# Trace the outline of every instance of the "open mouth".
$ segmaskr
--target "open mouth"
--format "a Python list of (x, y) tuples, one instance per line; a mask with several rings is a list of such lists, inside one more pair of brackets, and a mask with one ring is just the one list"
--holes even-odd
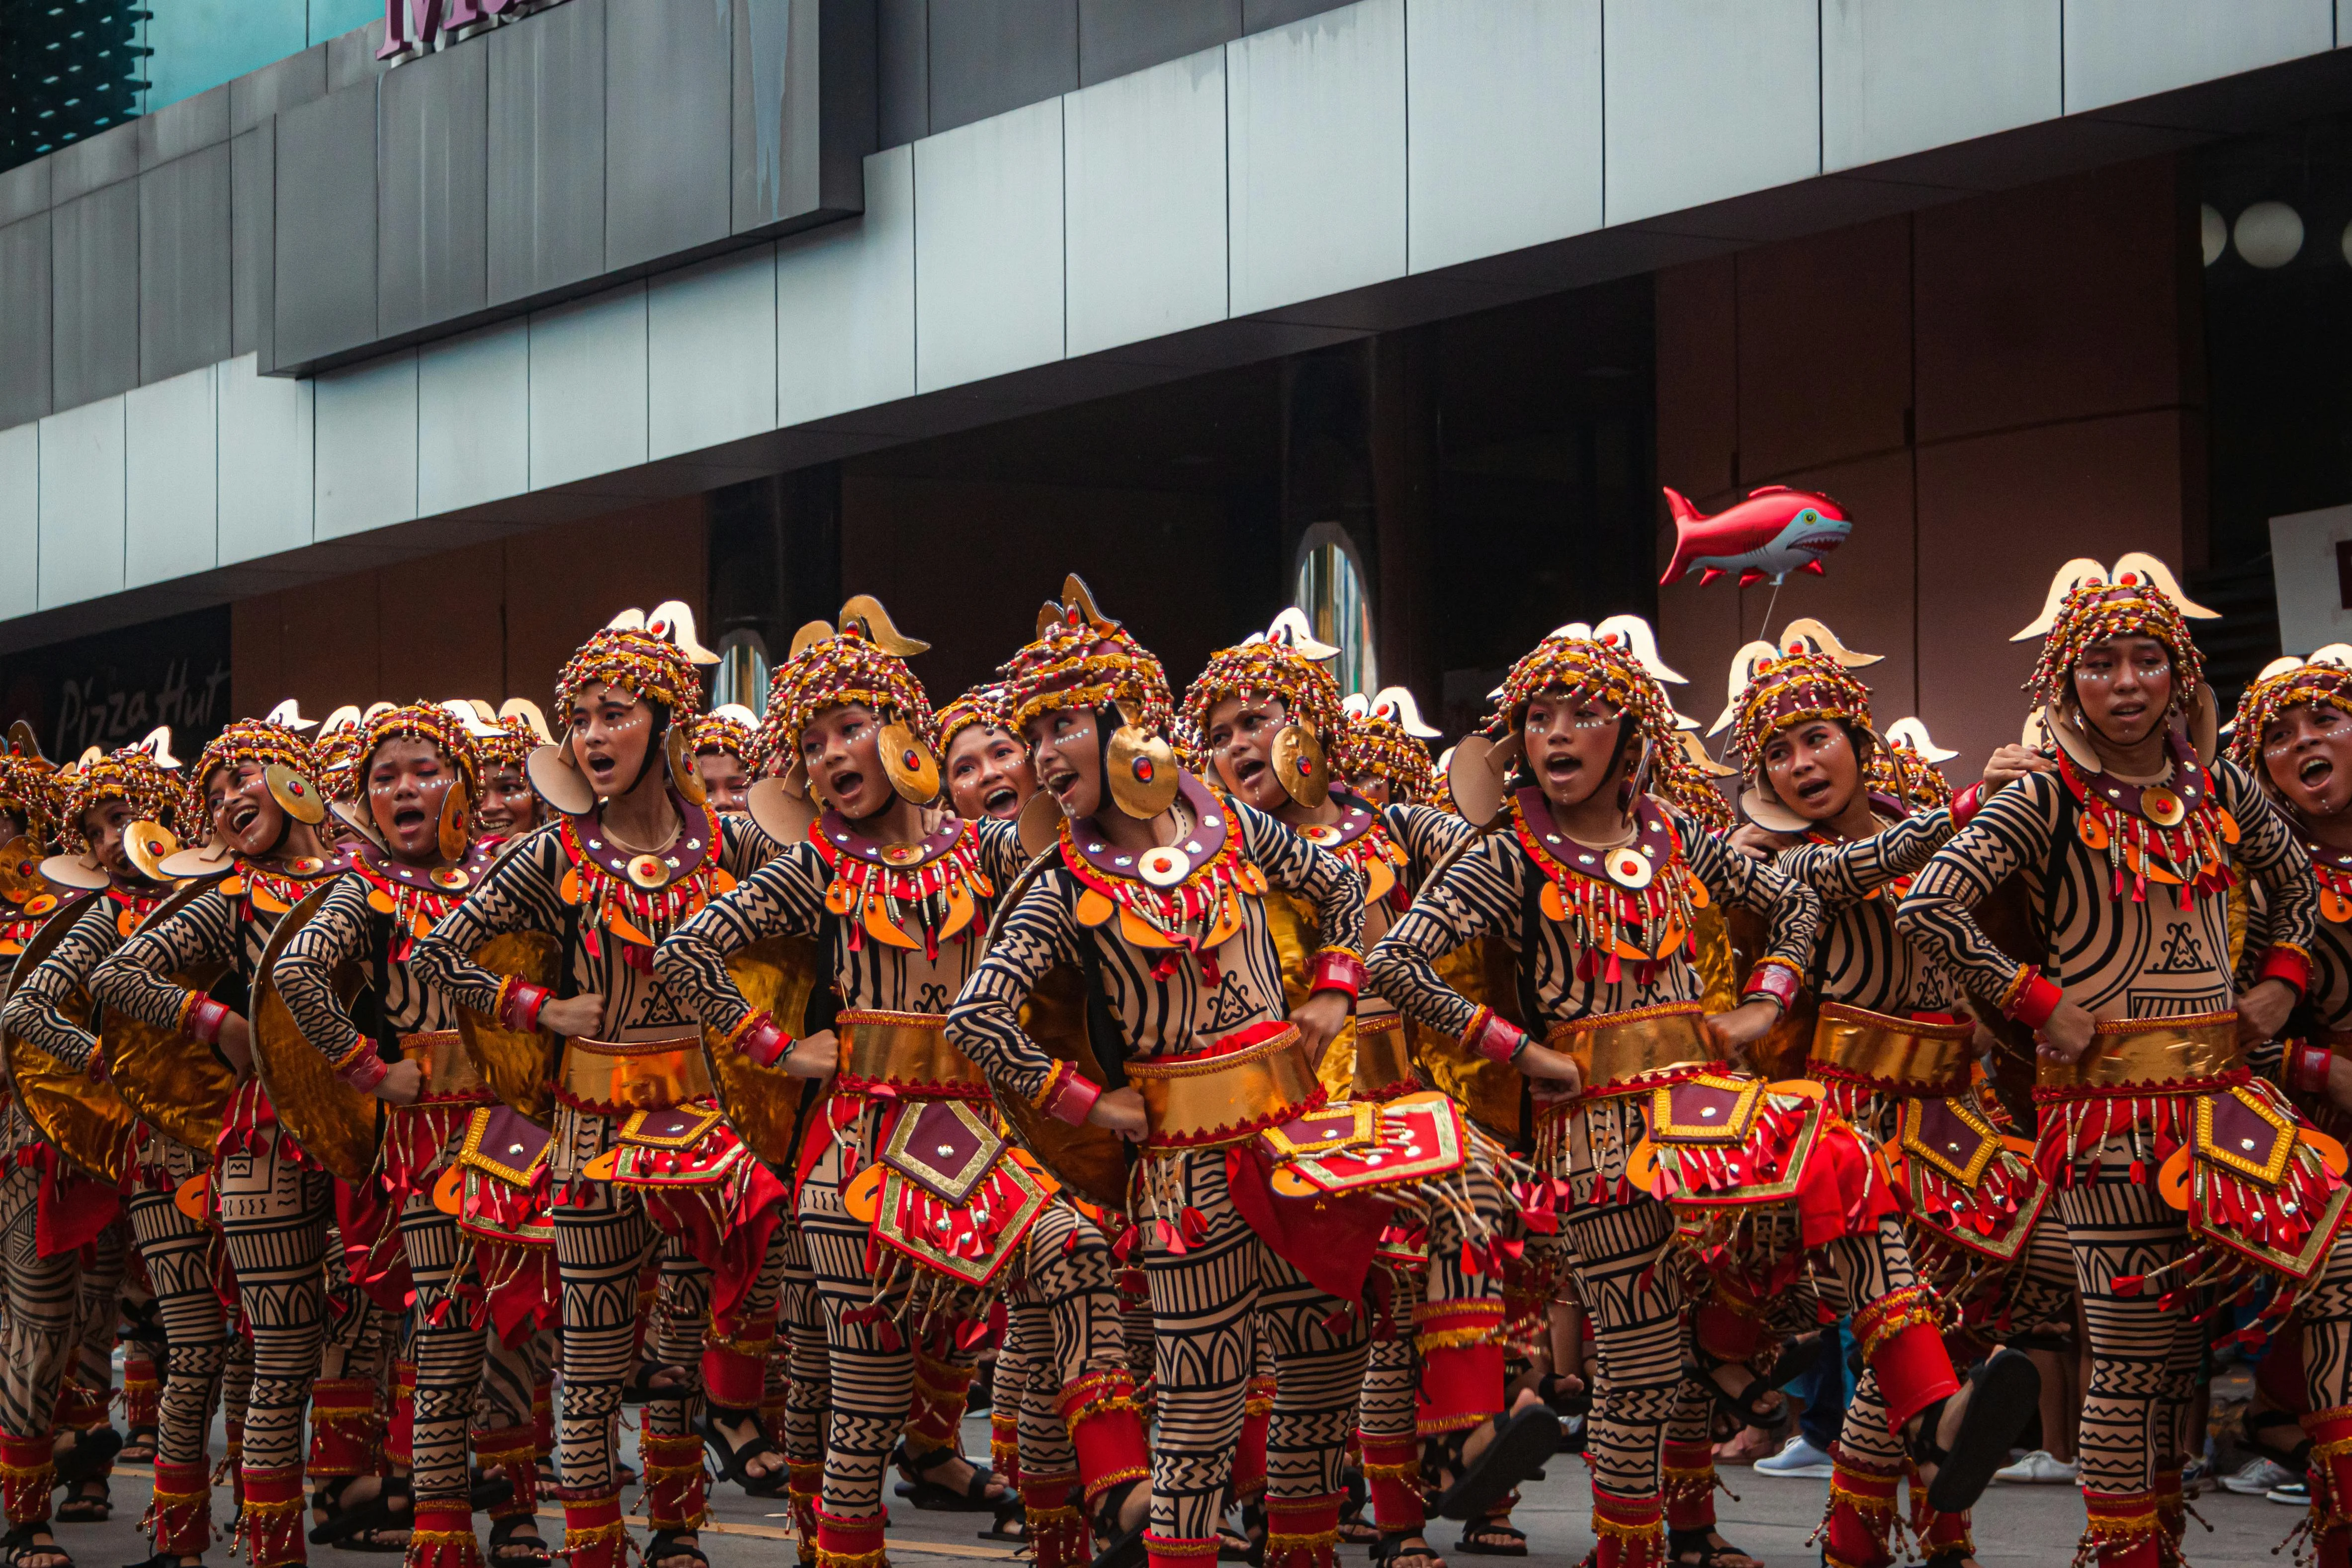
[(2297, 774), (2299, 782), (2307, 786), (2315, 787), (2332, 776), (2333, 764), (2330, 759), (2323, 755), (2314, 755), (2305, 758), (2298, 766)]
[(992, 815), (1010, 811), (1017, 802), (1017, 792), (1008, 784), (989, 791), (983, 797), (983, 809)]
[(1076, 781), (1076, 771), (1065, 764), (1056, 766), (1050, 763), (1040, 770), (1040, 782), (1045, 788), (1058, 798), (1064, 796)]
[(1553, 781), (1563, 781), (1574, 775), (1580, 769), (1580, 763), (1574, 756), (1567, 753), (1557, 753), (1546, 759), (1542, 765), (1545, 775)]
[(1797, 784), (1796, 793), (1800, 799), (1808, 804), (1819, 804), (1826, 800), (1831, 792), (1832, 786), (1830, 781), (1823, 779), (1813, 779)]
[(1835, 549), (1843, 541), (1845, 536), (1842, 531), (1811, 534), (1791, 542), (1790, 548), (1799, 551), (1815, 553), (1825, 553)]
[(422, 826), (426, 818), (422, 807), (404, 806), (395, 810), (394, 817), (394, 826), (403, 832)]
[(600, 782), (609, 779), (616, 770), (617, 759), (606, 753), (590, 753), (586, 759), (587, 768), (590, 773)]
[(229, 819), (229, 829), (233, 833), (241, 837), (260, 815), (260, 806), (256, 803), (247, 801), (232, 808)]
[(825, 787), (830, 797), (837, 801), (854, 799), (862, 788), (863, 777), (861, 772), (852, 769), (833, 773), (828, 776)]
[(1229, 763), (1229, 768), (1237, 785), (1247, 786), (1253, 784), (1255, 779), (1265, 772), (1266, 764), (1263, 759), (1253, 756), (1245, 756)]

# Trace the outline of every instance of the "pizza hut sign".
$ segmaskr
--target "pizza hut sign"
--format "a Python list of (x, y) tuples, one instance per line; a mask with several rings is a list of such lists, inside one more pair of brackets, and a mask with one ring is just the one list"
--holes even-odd
[(385, 38), (375, 58), (397, 64), (432, 51), (438, 46), (454, 43), (503, 22), (512, 21), (558, 4), (562, 0), (385, 0)]

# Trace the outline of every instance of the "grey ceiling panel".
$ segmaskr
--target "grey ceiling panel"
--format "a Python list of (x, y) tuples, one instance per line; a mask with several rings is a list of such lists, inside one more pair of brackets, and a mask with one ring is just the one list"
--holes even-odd
[(224, 143), (230, 135), (231, 85), (224, 83), (210, 89), (163, 107), (137, 120), (139, 166), (143, 172), (199, 149)]
[(1241, 36), (1243, 25), (1243, 0), (1079, 0), (1079, 77), (1082, 86), (1100, 82), (1207, 48)]
[(726, 238), (732, 230), (730, 6), (671, 0), (606, 0), (606, 267), (617, 270)]
[(1078, 0), (931, 0), (929, 36), (930, 132), (938, 132), (1075, 89), (1078, 83)]
[(139, 383), (139, 187), (125, 180), (53, 208), (53, 382), (57, 408), (67, 409), (127, 390)]
[(327, 89), (327, 46), (322, 43), (299, 54), (290, 56), (234, 79), (230, 85), (230, 134), (236, 135), (264, 124), (269, 116), (324, 96)]
[(929, 133), (928, 43), (928, 0), (876, 0), (879, 146), (897, 146), (917, 141)]
[(488, 55), (488, 300), (494, 306), (594, 278), (604, 270), (605, 109), (605, 0), (570, 0), (518, 24), (501, 27), (481, 44)]
[(734, 28), (732, 104), (733, 233), (783, 232), (864, 208), (863, 159), (878, 145), (875, 70), (877, 19), (874, 0), (732, 0)]
[(380, 89), (379, 279), (378, 332), (387, 337), (478, 311), (487, 304), (488, 50), (482, 47), (457, 47), (418, 59), (387, 74)]
[(215, 144), (150, 170), (140, 177), (140, 380), (144, 384), (228, 358), (232, 338), (231, 153), (227, 144)]
[(262, 363), (272, 363), (267, 347), (272, 336), (274, 257), (274, 132), (269, 123), (235, 136), (230, 142), (231, 191), (230, 201), (232, 326), (231, 354), (258, 353)]
[(282, 113), (277, 119), (274, 313), (274, 336), (266, 370), (283, 370), (372, 342), (376, 335), (377, 89), (371, 80)]
[(0, 430), (51, 413), (52, 324), (51, 320), (52, 237), (50, 214), (43, 212), (0, 228)]

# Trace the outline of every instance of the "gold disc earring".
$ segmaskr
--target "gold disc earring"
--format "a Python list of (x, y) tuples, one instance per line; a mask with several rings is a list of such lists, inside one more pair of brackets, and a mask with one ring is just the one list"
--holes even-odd
[(882, 766), (894, 789), (906, 800), (921, 807), (936, 803), (940, 792), (940, 763), (928, 745), (906, 725), (895, 720), (881, 728), (877, 743)]
[(673, 786), (692, 805), (700, 805), (707, 803), (707, 792), (693, 764), (693, 759), (684, 730), (673, 723), (664, 742), (667, 769)]
[(1329, 760), (1315, 733), (1302, 725), (1292, 721), (1276, 733), (1271, 747), (1272, 763), (1279, 784), (1295, 803), (1308, 808), (1320, 808), (1328, 799), (1330, 782)]
[(271, 763), (265, 769), (265, 783), (270, 795), (289, 817), (306, 825), (317, 825), (326, 816), (326, 805), (314, 782), (304, 774), (282, 763)]
[(1110, 737), (1104, 754), (1106, 787), (1118, 809), (1130, 817), (1148, 820), (1167, 810), (1177, 795), (1181, 772), (1171, 743), (1134, 722), (1122, 704), (1115, 709), (1121, 724)]
[(438, 847), (443, 859), (456, 861), (463, 858), (468, 844), (470, 804), (463, 783), (453, 783), (446, 795), (438, 823)]

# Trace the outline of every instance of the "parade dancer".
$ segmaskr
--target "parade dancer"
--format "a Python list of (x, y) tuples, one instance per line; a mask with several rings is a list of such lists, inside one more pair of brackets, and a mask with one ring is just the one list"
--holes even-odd
[[(1817, 897), (1669, 814), (1639, 787), (1651, 763), (1679, 743), (1664, 694), (1622, 637), (1553, 635), (1511, 669), (1494, 719), (1454, 756), (1454, 796), (1504, 824), (1429, 886), (1371, 957), (1378, 986), (1433, 1032), (1424, 1055), (1446, 1043), (1549, 1084), (1537, 1114), (1536, 1152), (1569, 1260), (1594, 1328), (1601, 1363), (1590, 1447), (1600, 1568), (1719, 1560), (1731, 1549), (1711, 1530), (1664, 1531), (1658, 1449), (1682, 1388), (1683, 1290), (1668, 1249), (1681, 1215), (1695, 1225), (1694, 1255), (1706, 1268), (1738, 1270), (1760, 1296), (1809, 1271), (1835, 1310), (1853, 1315), (1864, 1361), (1876, 1370), (1894, 1426), (1929, 1479), (1953, 1472), (1939, 1499), (1965, 1507), (2004, 1456), (2008, 1432), (1970, 1414), (1937, 1335), (1933, 1300), (1914, 1275), (1896, 1219), (1860, 1142), (1811, 1097), (1779, 1091), (1724, 1064), (1764, 1035), (1795, 995), (1817, 931)], [(1698, 909), (1708, 903), (1746, 909), (1768, 921), (1768, 938), (1736, 1008), (1706, 1017), (1690, 936)], [(1442, 981), (1435, 963), (1488, 934), (1515, 950), (1512, 994), (1476, 1004)], [(1491, 802), (1464, 783), (1483, 773)]]
[(498, 719), (498, 733), (477, 735), (475, 742), (481, 792), (474, 814), (482, 845), (491, 847), (522, 836), (541, 824), (544, 805), (530, 784), (526, 768), (530, 752), (548, 742), (537, 707), (524, 700), (513, 700), (507, 706), (517, 710)]
[[(638, 1271), (661, 1253), (657, 1355), (678, 1373), (650, 1390), (640, 1436), (654, 1568), (705, 1563), (694, 1531), (705, 1516), (704, 1438), (692, 1423), (693, 1400), (709, 1391), (713, 1440), (732, 1454), (763, 1440), (748, 1408), (758, 1405), (784, 1258), (776, 1232), (784, 1191), (722, 1120), (690, 1015), (653, 970), (655, 944), (775, 850), (746, 818), (710, 811), (692, 763), (691, 735), (703, 701), (697, 662), (713, 662), (676, 605), (624, 613), (567, 661), (555, 689), (566, 739), (532, 753), (530, 776), (557, 819), (511, 845), (414, 951), (410, 968), (455, 1004), (508, 1030), (562, 1037), (548, 1163), (552, 1181), (554, 1243), (562, 1291), (560, 1463), (567, 1555), (576, 1568), (619, 1568), (627, 1544), (614, 1455), (614, 1426), (635, 1347)], [(491, 938), (522, 931), (554, 940), (552, 986), (485, 969), (474, 957)]]
[[(125, 851), (125, 830), (140, 819), (169, 822), (176, 814), (180, 784), (143, 745), (99, 757), (65, 777), (58, 817), (62, 852), (42, 863), (43, 877), (74, 900), (49, 917), (67, 925), (43, 961), (11, 977), (5, 1029), (72, 1068), (89, 1070), (97, 1043), (89, 1029), (88, 975), (159, 902), (169, 888), (142, 876)], [(209, 1500), (205, 1442), (226, 1349), (221, 1309), (205, 1265), (210, 1230), (181, 1214), (171, 1198), (178, 1181), (202, 1168), (202, 1161), (144, 1128), (127, 1200), (170, 1342), (153, 1513), (158, 1568), (201, 1557), (210, 1540)], [(20, 1312), (12, 1297), (5, 1346), (12, 1382), (40, 1363), (41, 1349), (18, 1338), (59, 1332), (52, 1313)], [(68, 1558), (36, 1530), (20, 1542), (21, 1525), (12, 1512), (9, 1548), (23, 1568), (52, 1568)], [(48, 1459), (52, 1442), (44, 1425), (18, 1455), (9, 1453), (0, 1463), (37, 1467)], [(68, 1252), (43, 1262), (71, 1280), (76, 1258)], [(21, 1155), (26, 1174), (40, 1182), (40, 1161)], [(15, 1443), (12, 1427), (0, 1445)]]
[(715, 812), (730, 813), (741, 812), (751, 783), (751, 763), (754, 754), (759, 717), (741, 704), (729, 703), (715, 708), (696, 724), (693, 740), (694, 765), (704, 789), (707, 803)]
[[(2050, 1192), (2032, 1164), (2005, 1146), (2006, 1115), (1975, 1076), (1975, 1028), (1954, 974), (1895, 931), (1893, 910), (1917, 871), (1996, 788), (2042, 763), (2015, 746), (1996, 753), (1984, 777), (1945, 807), (1916, 810), (1910, 803), (1933, 790), (1912, 775), (1929, 765), (1888, 745), (1872, 726), (1868, 689), (1851, 670), (1875, 658), (1849, 651), (1818, 622), (1794, 622), (1781, 640), (1744, 648), (1733, 668), (1732, 749), (1748, 763), (1747, 826), (1734, 838), (1822, 898), (1825, 921), (1804, 977), (1810, 1004), (1795, 1018), (1807, 1036), (1807, 1074), (1826, 1087), (1830, 1103), (1888, 1165), (1915, 1264), (1967, 1334), (1990, 1344), (2072, 1352), (2074, 1267), (2062, 1227), (2040, 1223)], [(1876, 1373), (1865, 1367), (1846, 1406), (1824, 1527), (1824, 1560), (1839, 1568), (1887, 1568), (1906, 1453), (1889, 1433)], [(1968, 1516), (1936, 1512), (1917, 1491), (1911, 1521), (1928, 1568), (1973, 1566)], [(1988, 1370), (1980, 1386), (2017, 1401), (2025, 1380), (2007, 1363)], [(1708, 1469), (1705, 1437), (1669, 1447), (1667, 1466)], [(1772, 1303), (1744, 1303), (1770, 1319)], [(1795, 1300), (1811, 1328), (1811, 1301)]]
[(1036, 784), (1026, 745), (1011, 726), (1011, 715), (1003, 688), (992, 684), (973, 689), (943, 706), (938, 712), (942, 778), (957, 814), (968, 820), (992, 819), (1013, 822), (1035, 792)]
[[(2213, 701), (2169, 572), (2136, 553), (2109, 572), (2071, 563), (2025, 637), (2045, 637), (2028, 689), (2038, 698), (2057, 764), (1999, 792), (1918, 873), (1897, 911), (1897, 927), (1927, 956), (1952, 968), (1979, 1003), (2032, 1029), (2040, 1047), (2038, 1163), (2072, 1244), (2093, 1363), (2080, 1422), (2081, 1479), (2090, 1517), (2084, 1547), (2102, 1563), (2149, 1568), (2180, 1556), (2183, 1420), (2205, 1338), (2194, 1304), (2203, 1288), (2261, 1271), (2283, 1282), (2273, 1310), (2300, 1304), (2322, 1540), (2339, 1538), (2352, 1477), (2352, 1261), (2337, 1239), (2347, 1191), (2305, 1141), (2284, 1095), (2248, 1073), (2245, 1045), (2274, 1037), (2307, 984), (2317, 888), (2283, 817), (2238, 763), (2212, 759)], [(2260, 880), (2269, 909), (2265, 955), (2242, 991), (2231, 973), (2226, 891), (2242, 877)], [(2011, 878), (2020, 879), (2031, 910), (2030, 958), (2011, 955), (1989, 936), (1978, 912)]]
[[(944, 1008), (976, 963), (995, 892), (1017, 879), (1025, 858), (1010, 824), (974, 825), (935, 808), (942, 792), (928, 700), (904, 659), (928, 646), (898, 635), (877, 602), (859, 597), (844, 607), (838, 632), (813, 626), (772, 680), (761, 748), (764, 767), (806, 800), (783, 854), (684, 927), (657, 954), (664, 974), (731, 1049), (807, 1078), (832, 1077), (824, 1111), (798, 1152), (798, 1214), (830, 1344), (833, 1417), (816, 1538), (820, 1568), (852, 1568), (882, 1547), (881, 1474), (894, 1437), (908, 1429), (900, 1462), (932, 1482), (954, 1453), (952, 1427), (988, 1299), (1014, 1282), (1048, 1322), (1040, 1373), (1026, 1381), (1019, 1414), (1027, 1517), (1041, 1565), (1066, 1568), (1092, 1557), (1090, 1535), (1133, 1536), (1149, 1509), (1147, 1444), (1127, 1355), (1109, 1246), (1097, 1227), (1014, 1157), (980, 1108), (992, 1098), (977, 1068), (943, 1038)], [(839, 1007), (833, 1026), (792, 1040), (776, 1018), (751, 1008), (727, 973), (726, 958), (762, 940), (816, 937)], [(993, 1478), (976, 1471), (963, 1492), (977, 1499)]]
[[(1419, 1480), (1422, 1440), (1437, 1439), (1445, 1457), (1442, 1511), (1453, 1519), (1476, 1520), (1544, 1463), (1559, 1435), (1556, 1417), (1530, 1408), (1505, 1426), (1502, 1276), (1505, 1164), (1499, 1146), (1474, 1132), (1480, 1148), (1465, 1177), (1464, 1208), (1440, 1205), (1394, 1221), (1382, 1234), (1380, 1258), (1394, 1289), (1371, 1347), (1359, 1434), (1384, 1560), (1402, 1568), (1443, 1568), (1426, 1539)], [(1399, 802), (1379, 809), (1332, 780), (1332, 760), (1344, 742), (1341, 694), (1321, 663), (1339, 651), (1311, 637), (1302, 613), (1289, 609), (1264, 634), (1214, 654), (1185, 696), (1186, 715), (1204, 738), (1212, 764), (1233, 795), (1355, 867), (1363, 890), (1363, 940), (1383, 937), (1423, 876), (1475, 836), (1460, 816)], [(1392, 1005), (1367, 989), (1318, 1071), (1335, 1098), (1384, 1102), (1421, 1090), (1403, 1019)], [(1295, 1004), (1309, 992), (1305, 955), (1322, 946), (1310, 922), (1285, 945), (1287, 990)], [(1295, 931), (1312, 912), (1294, 898), (1269, 894), (1267, 909)]]
[[(269, 977), (305, 1037), (347, 1086), (386, 1102), (380, 1190), (415, 1291), (410, 1328), (414, 1379), (408, 1468), (415, 1516), (406, 1558), (415, 1568), (479, 1568), (467, 1466), (468, 1425), (478, 1396), (488, 1415), (474, 1444), (485, 1456), (530, 1451), (534, 1368), (530, 1342), (555, 1314), (548, 1269), (530, 1266), (488, 1280), (455, 1215), (434, 1203), (433, 1184), (492, 1123), (495, 1100), (467, 1055), (454, 1007), (411, 970), (415, 939), (447, 913), (486, 869), (488, 857), (472, 844), (472, 814), (479, 782), (468, 721), (444, 705), (420, 703), (382, 710), (362, 724), (351, 765), (359, 802), (351, 811), (350, 868), (278, 954)], [(530, 1459), (501, 1466), (509, 1493), (494, 1510), (490, 1560), (504, 1568), (548, 1560), (532, 1517), (538, 1470)], [(337, 988), (346, 969), (362, 976), (362, 991), (347, 1004)]]
[[(1330, 1563), (1338, 1531), (1343, 1450), (1363, 1373), (1368, 1335), (1357, 1303), (1383, 1211), (1315, 1197), (1281, 1210), (1259, 1133), (1295, 1126), (1324, 1102), (1312, 1063), (1349, 1018), (1361, 976), (1362, 887), (1349, 867), (1251, 807), (1223, 802), (1177, 764), (1170, 694), (1160, 663), (1097, 608), (1075, 577), (1004, 671), (1015, 725), (1034, 748), (1038, 781), (1063, 810), (1056, 850), (999, 921), (994, 943), (950, 1013), (948, 1038), (999, 1087), (1063, 1122), (1108, 1128), (1145, 1146), (1131, 1191), (1154, 1316), (1159, 1419), (1147, 1546), (1154, 1568), (1198, 1568), (1213, 1560), (1253, 1358), (1252, 1316), (1263, 1323), (1279, 1374), (1269, 1450), (1266, 1557), (1270, 1568)], [(1107, 1089), (1045, 1051), (1022, 1027), (1021, 1008), (1052, 968), (1076, 969), (1118, 1037), (1095, 1041), (1118, 1088)], [(1321, 948), (1308, 959), (1312, 995), (1293, 1008), (1262, 896), (1272, 889), (1308, 899)]]
[[(254, 1369), (243, 1434), (241, 1533), (256, 1568), (303, 1561), (302, 1432), (304, 1407), (319, 1373), (327, 1330), (323, 1271), (331, 1200), (331, 1177), (279, 1128), (268, 1098), (251, 1075), (250, 1027), (245, 1016), (174, 977), (226, 970), (249, 988), (277, 919), (345, 863), (324, 847), (315, 828), (324, 816), (311, 751), (295, 731), (267, 721), (236, 721), (206, 747), (189, 773), (190, 813), (208, 822), (218, 871), (189, 901), (147, 923), (91, 974), (89, 984), (100, 1005), (215, 1051), (237, 1075), (212, 1157), (209, 1189), (237, 1282), (239, 1310), (254, 1343)], [(320, 1495), (332, 1527), (391, 1531), (405, 1526), (403, 1501), (370, 1475), (352, 1477)]]

